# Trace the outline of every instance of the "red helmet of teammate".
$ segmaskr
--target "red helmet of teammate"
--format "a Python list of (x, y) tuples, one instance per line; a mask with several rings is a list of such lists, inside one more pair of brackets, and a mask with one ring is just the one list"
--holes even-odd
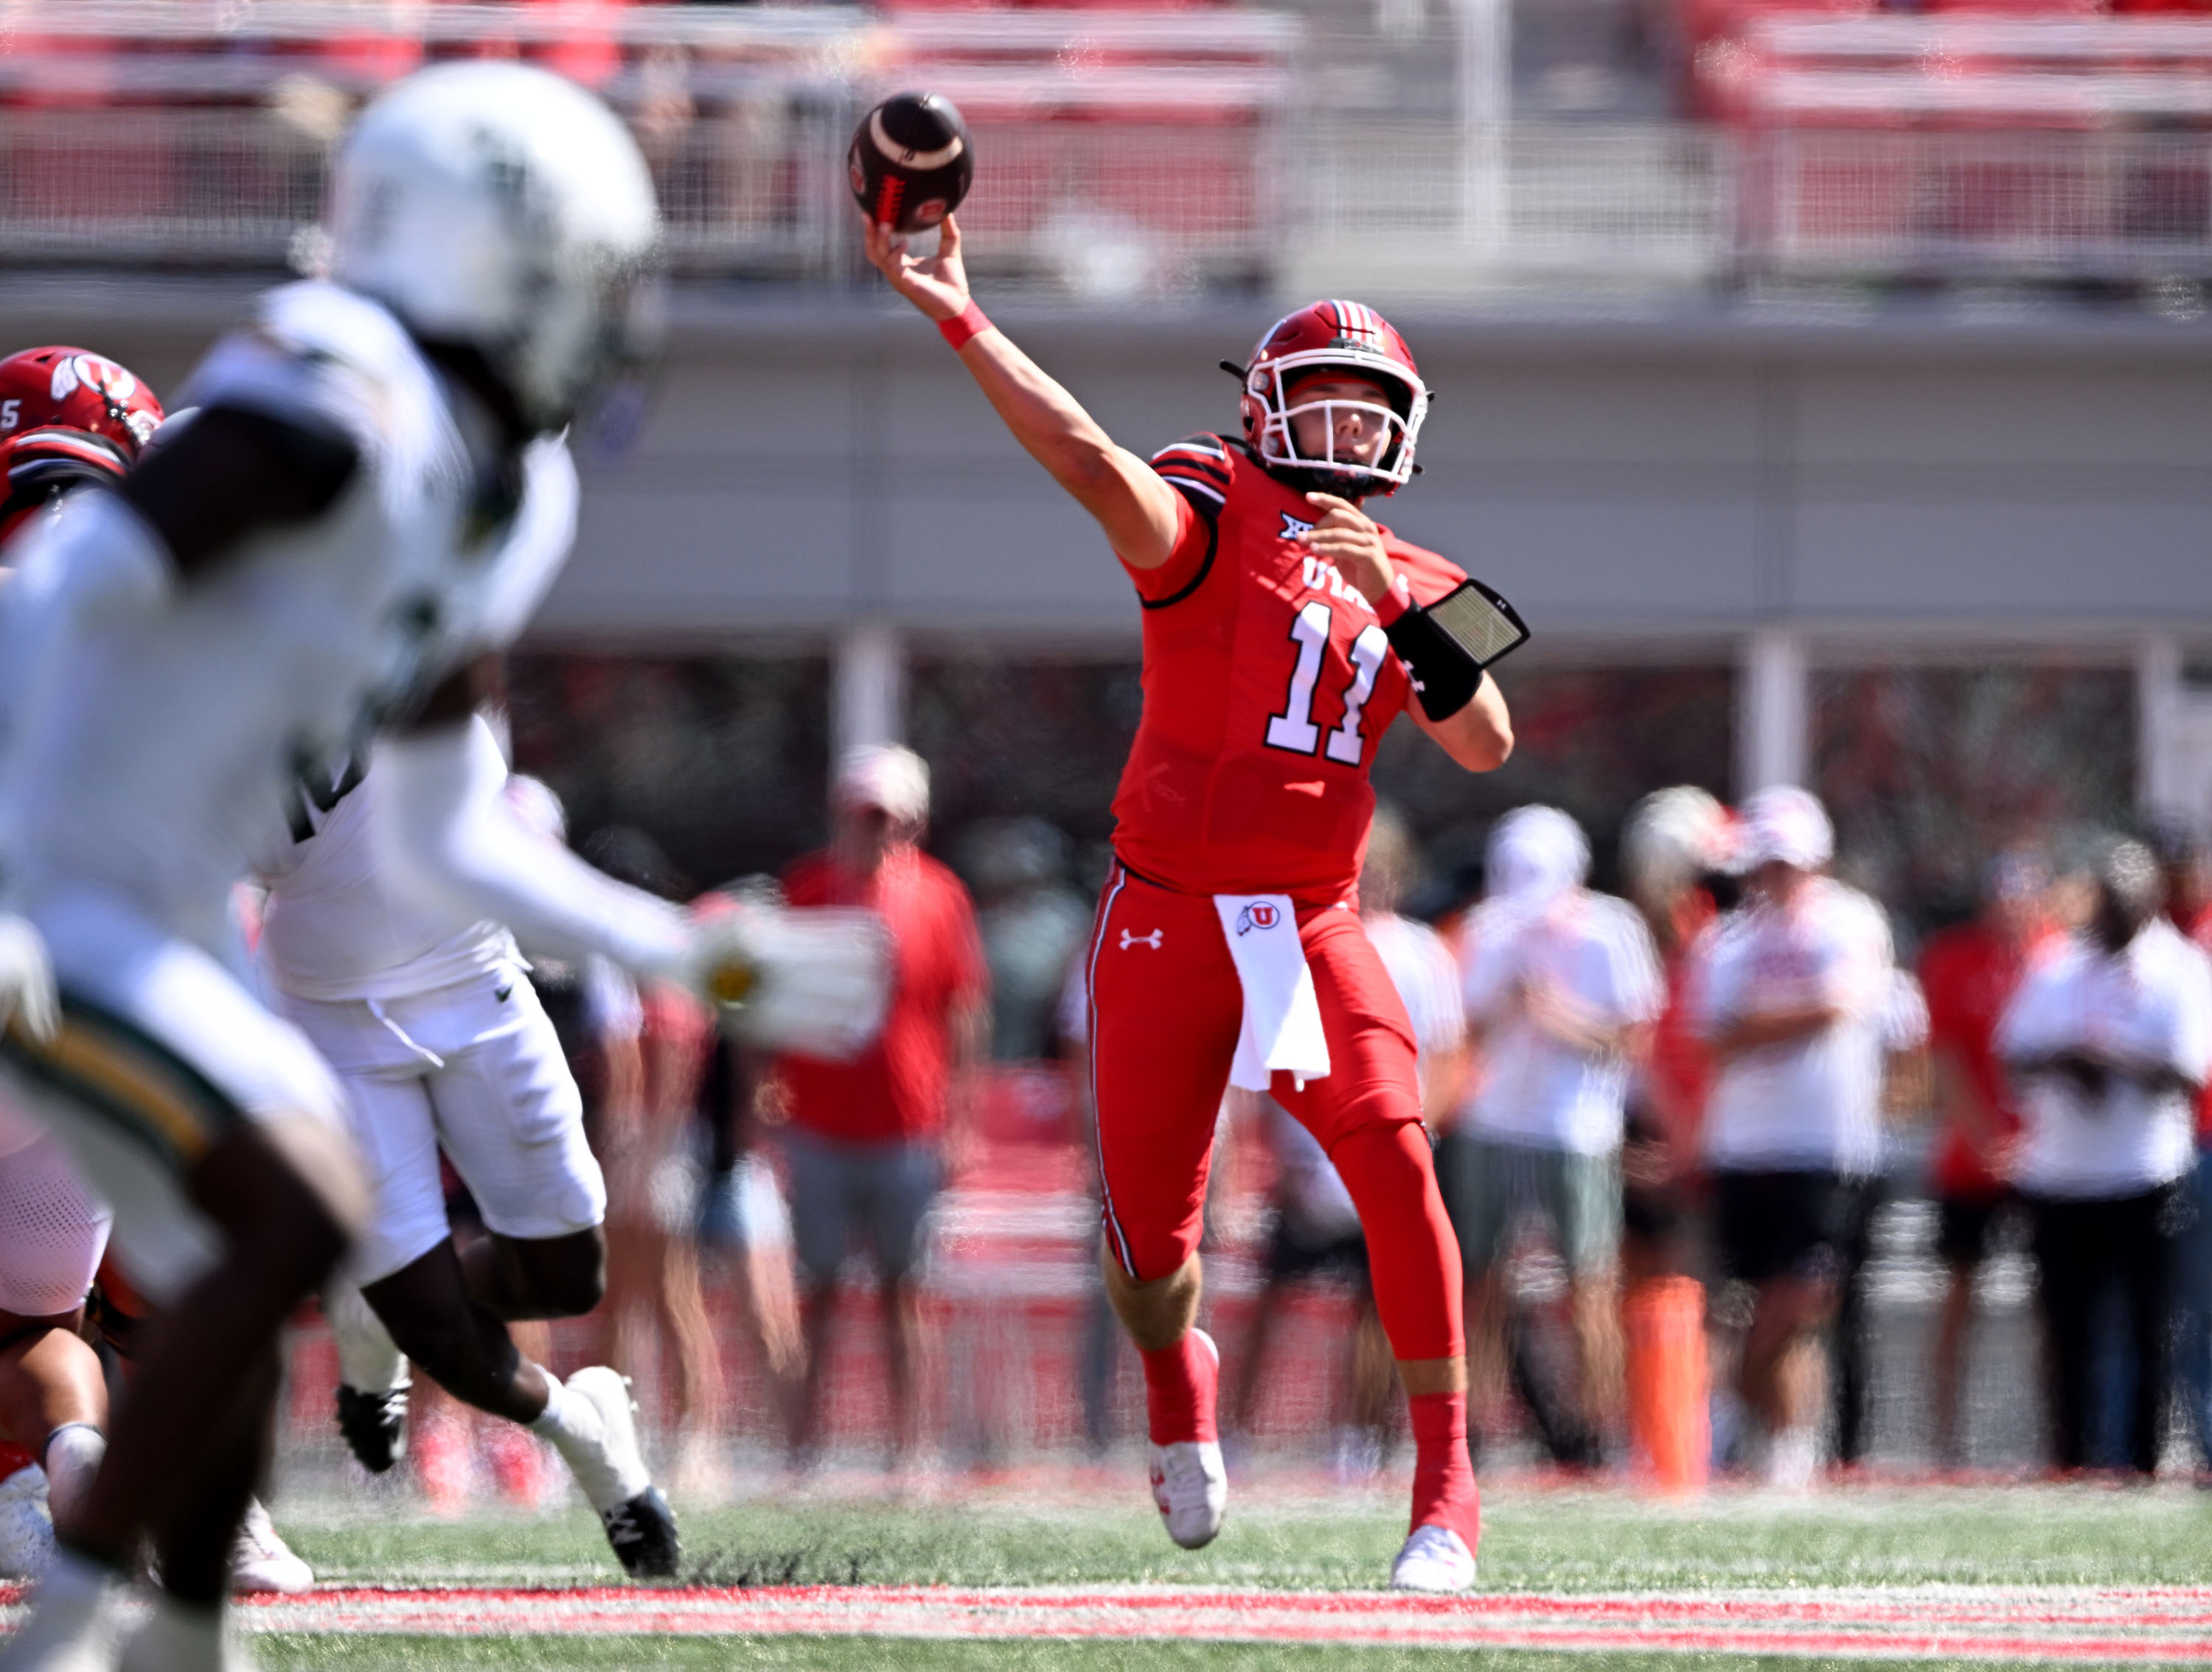
[[(1429, 394), (1404, 339), (1381, 315), (1357, 301), (1331, 300), (1315, 302), (1283, 318), (1262, 337), (1246, 368), (1235, 368), (1244, 383), (1240, 408), (1245, 435), (1271, 471), (1298, 484), (1351, 497), (1392, 493), (1413, 474), (1416, 441), (1429, 404)], [(1371, 462), (1334, 459), (1337, 413), (1348, 408), (1370, 415), (1384, 427), (1384, 443)], [(1340, 398), (1299, 402), (1297, 386), (1323, 374), (1369, 380), (1388, 392), (1389, 406)], [(1328, 456), (1310, 458), (1298, 447), (1292, 416), (1310, 411), (1322, 415)]]
[(5, 471), (4, 496), (0, 496), (0, 539), (61, 491), (86, 482), (114, 482), (127, 471), (164, 416), (161, 404), (145, 385), (123, 367), (101, 356), (71, 346), (49, 346), (28, 350), (0, 361), (0, 471)]

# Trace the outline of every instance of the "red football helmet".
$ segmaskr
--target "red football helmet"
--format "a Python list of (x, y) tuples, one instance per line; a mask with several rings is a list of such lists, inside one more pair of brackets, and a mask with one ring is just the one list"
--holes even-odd
[[(1358, 302), (1331, 300), (1315, 302), (1280, 319), (1261, 339), (1248, 365), (1237, 370), (1244, 382), (1240, 408), (1245, 435), (1270, 470), (1303, 484), (1352, 497), (1393, 492), (1413, 474), (1415, 446), (1430, 398), (1403, 338), (1380, 314)], [(1334, 411), (1347, 406), (1378, 417), (1385, 428), (1385, 442), (1372, 464), (1306, 456), (1299, 450), (1291, 420), (1294, 412), (1322, 411), (1334, 453)], [(1296, 384), (1317, 374), (1330, 372), (1370, 379), (1390, 392), (1388, 410), (1362, 402), (1328, 400), (1294, 404)]]
[(0, 539), (59, 492), (84, 482), (112, 482), (125, 474), (165, 415), (161, 404), (142, 381), (118, 364), (86, 350), (65, 345), (30, 349), (0, 361), (0, 470), (5, 472), (4, 497), (0, 497)]

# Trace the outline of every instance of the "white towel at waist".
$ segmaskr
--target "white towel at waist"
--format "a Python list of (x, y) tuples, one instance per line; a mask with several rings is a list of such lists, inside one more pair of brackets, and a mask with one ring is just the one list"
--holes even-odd
[(1214, 895), (1213, 898), (1243, 992), (1243, 1018), (1230, 1079), (1232, 1086), (1266, 1091), (1273, 1072), (1289, 1072), (1297, 1085), (1328, 1075), (1331, 1067), (1312, 976), (1304, 955), (1292, 903), (1286, 895)]

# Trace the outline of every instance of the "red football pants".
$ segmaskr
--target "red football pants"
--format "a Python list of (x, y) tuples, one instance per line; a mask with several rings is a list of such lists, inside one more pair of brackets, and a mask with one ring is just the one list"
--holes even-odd
[[(1139, 1282), (1177, 1271), (1198, 1248), (1215, 1128), (1242, 1023), (1243, 990), (1212, 898), (1164, 889), (1115, 865), (1105, 885), (1089, 957), (1089, 1031), (1105, 1237), (1117, 1264)], [(1460, 1254), (1440, 1199), (1421, 1119), (1413, 1033), (1403, 1004), (1354, 910), (1300, 908), (1299, 934), (1316, 988), (1332, 1072), (1297, 1089), (1287, 1073), (1276, 1073), (1270, 1092), (1328, 1152), (1361, 1213), (1380, 1318), (1400, 1359), (1455, 1358), (1463, 1350)]]

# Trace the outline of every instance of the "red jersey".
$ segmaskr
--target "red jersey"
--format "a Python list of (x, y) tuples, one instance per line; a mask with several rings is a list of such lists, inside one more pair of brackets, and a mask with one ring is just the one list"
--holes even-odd
[(1698, 1153), (1703, 1116), (1713, 1072), (1711, 1048), (1697, 1026), (1695, 996), (1696, 945), (1718, 915), (1712, 897), (1701, 889), (1687, 891), (1675, 912), (1670, 948), (1662, 957), (1666, 1004), (1656, 1027), (1644, 1071), (1645, 1089), (1676, 1156), (1686, 1164)]
[[(2187, 924), (2178, 925), (2192, 942), (2212, 957), (2212, 905), (2200, 909)], [(2212, 1084), (2209, 1084), (2197, 1099), (2197, 1137), (2201, 1146), (2212, 1147)]]
[[(1332, 905), (1353, 896), (1375, 802), (1368, 777), (1380, 738), (1407, 703), (1412, 686), (1370, 605), (1336, 570), (1298, 539), (1319, 515), (1303, 494), (1273, 477), (1243, 445), (1209, 434), (1189, 437), (1155, 454), (1152, 465), (1178, 492), (1178, 541), (1165, 564), (1153, 570), (1129, 570), (1144, 606), (1144, 702), (1139, 730), (1115, 800), (1116, 854), (1133, 872), (1183, 892), (1284, 892), (1303, 905)], [(1384, 529), (1389, 556), (1420, 605), (1436, 602), (1468, 578), (1443, 557), (1400, 540)]]
[[(1980, 921), (1969, 921), (1933, 934), (1923, 950), (1919, 974), (1929, 1014), (1929, 1044), (1936, 1052), (1949, 1054), (1994, 1118), (1993, 1139), (2002, 1140), (2019, 1132), (2021, 1122), (2005, 1072), (1993, 1048), (1999, 1019), (2035, 953), (2020, 949), (2009, 936)], [(1941, 1195), (1970, 1198), (1995, 1196), (2004, 1189), (1961, 1125), (1954, 1121), (1942, 1133), (1935, 1157), (1934, 1182)]]
[(957, 1007), (985, 1000), (990, 988), (972, 903), (963, 885), (945, 866), (911, 848), (895, 848), (872, 879), (856, 879), (827, 851), (796, 860), (784, 876), (785, 896), (791, 906), (856, 905), (872, 908), (883, 917), (895, 940), (895, 985), (884, 1030), (874, 1044), (850, 1062), (793, 1055), (781, 1059), (793, 1124), (821, 1136), (856, 1143), (910, 1140), (934, 1136), (944, 1126), (952, 1064), (952, 1021)]

